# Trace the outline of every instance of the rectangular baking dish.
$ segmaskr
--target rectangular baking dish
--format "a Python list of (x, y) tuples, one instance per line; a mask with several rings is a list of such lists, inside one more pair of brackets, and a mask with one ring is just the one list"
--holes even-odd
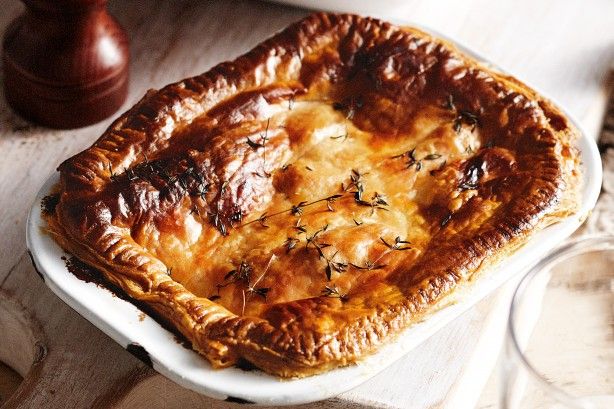
[[(46, 226), (41, 213), (41, 200), (50, 193), (59, 180), (58, 174), (53, 174), (41, 189), (30, 211), (27, 224), (27, 244), (34, 264), (51, 290), (72, 308), (125, 348), (131, 350), (135, 348), (149, 356), (155, 370), (184, 387), (216, 399), (271, 405), (288, 405), (305, 403), (326, 399), (351, 389), (371, 378), (402, 357), (512, 277), (523, 272), (576, 230), (594, 207), (601, 187), (601, 161), (595, 142), (584, 133), (578, 123), (567, 114), (582, 134), (577, 146), (581, 152), (584, 181), (581, 187), (581, 207), (577, 213), (533, 235), (529, 242), (511, 255), (482, 273), (471, 285), (451, 296), (445, 306), (404, 331), (397, 339), (381, 347), (378, 352), (357, 364), (302, 379), (282, 380), (257, 370), (247, 371), (236, 368), (214, 370), (202, 356), (178, 343), (174, 334), (165, 329), (152, 318), (144, 315), (136, 306), (114, 295), (106, 289), (80, 279), (68, 271), (63, 259), (68, 256), (45, 230)], [(493, 65), (471, 50), (438, 33), (415, 24), (403, 24), (420, 28), (433, 36), (446, 39), (462, 51), (492, 68)]]

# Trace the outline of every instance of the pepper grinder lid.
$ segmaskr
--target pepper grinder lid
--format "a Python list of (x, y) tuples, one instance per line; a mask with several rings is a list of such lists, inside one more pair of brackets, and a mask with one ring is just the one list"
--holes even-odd
[(29, 120), (51, 127), (65, 129), (85, 126), (101, 121), (116, 112), (124, 102), (127, 94), (129, 57), (128, 40), (122, 28), (108, 13), (106, 7), (107, 0), (24, 0), (26, 11), (11, 23), (5, 33), (3, 46), (4, 82), (6, 99), (13, 109)]

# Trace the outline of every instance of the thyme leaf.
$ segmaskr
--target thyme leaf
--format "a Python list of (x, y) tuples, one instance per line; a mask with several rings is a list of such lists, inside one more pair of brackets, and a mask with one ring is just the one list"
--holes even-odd
[(296, 224), (292, 227), (293, 229), (298, 231), (298, 234), (302, 233), (306, 233), (306, 225), (302, 224), (301, 223), (301, 219), (299, 218), (296, 222)]
[(321, 228), (316, 231), (310, 236), (309, 235), (306, 239), (306, 247), (309, 247), (309, 245), (313, 245), (316, 247), (318, 247), (317, 239), (320, 234), (324, 232), (328, 229), (328, 223)]
[(249, 283), (251, 276), (253, 272), (253, 268), (244, 260), (240, 261), (239, 268), (233, 269), (226, 273), (223, 279), (224, 283), (222, 284), (217, 284), (218, 288), (221, 288), (233, 283), (240, 282)]
[(473, 132), (478, 125), (479, 127), (479, 119), (477, 115), (469, 111), (462, 110), (458, 112), (458, 113), (453, 122), (453, 128), (456, 133), (460, 132), (463, 124), (471, 125), (471, 132)]
[(416, 159), (415, 148), (410, 150), (397, 155), (392, 156), (391, 159), (407, 158), (406, 167), (408, 170), (414, 167), (417, 172), (421, 170), (423, 166), (422, 161), (431, 161), (436, 160), (442, 157), (442, 155), (438, 153), (431, 153), (426, 155), (420, 159)]
[(304, 206), (307, 205), (308, 202), (306, 201), (302, 201), (297, 204), (292, 206), (290, 210), (291, 214), (294, 215), (302, 215)]
[(287, 237), (286, 242), (285, 240), (284, 245), (286, 248), (286, 252), (288, 253), (293, 249), (294, 249), (299, 242), (299, 239), (291, 237)]
[(338, 298), (342, 300), (343, 301), (347, 300), (347, 294), (341, 294), (339, 290), (336, 285), (332, 286), (330, 286), (326, 285), (324, 289), (321, 291), (321, 295), (325, 297), (334, 298)]
[(380, 193), (375, 192), (370, 201), (362, 200), (355, 200), (358, 205), (369, 207), (372, 209), (371, 214), (373, 214), (376, 209), (379, 209), (388, 211), (387, 207), (388, 203), (384, 195), (378, 194)]
[(259, 287), (257, 288), (249, 287), (245, 290), (247, 294), (255, 294), (259, 296), (260, 296), (266, 300), (266, 299), (268, 292), (272, 289), (269, 287)]
[(407, 244), (411, 244), (409, 241), (403, 240), (398, 236), (397, 236), (392, 244), (388, 243), (383, 237), (380, 237), (380, 239), (386, 247), (387, 247), (391, 250), (396, 250), (401, 251), (408, 250), (412, 249), (412, 247), (407, 245)]
[(246, 141), (246, 142), (252, 149), (256, 150), (256, 149), (264, 147), (265, 146), (261, 143), (255, 142), (253, 141), (248, 137)]

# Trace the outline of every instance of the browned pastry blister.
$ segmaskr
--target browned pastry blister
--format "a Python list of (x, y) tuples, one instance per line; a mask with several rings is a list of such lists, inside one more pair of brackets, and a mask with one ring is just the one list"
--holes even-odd
[(441, 306), (450, 296), (475, 283), (470, 278), (524, 243), (533, 232), (576, 211), (579, 155), (574, 145), (578, 132), (557, 108), (523, 84), (462, 54), (452, 45), (420, 31), (354, 15), (320, 13), (297, 22), (234, 61), (222, 63), (206, 73), (148, 93), (139, 103), (115, 121), (93, 146), (61, 164), (60, 200), (49, 220), (50, 229), (64, 248), (100, 271), (131, 298), (147, 304), (159, 317), (175, 326), (214, 367), (227, 367), (244, 358), (267, 372), (283, 377), (304, 376), (356, 362)]

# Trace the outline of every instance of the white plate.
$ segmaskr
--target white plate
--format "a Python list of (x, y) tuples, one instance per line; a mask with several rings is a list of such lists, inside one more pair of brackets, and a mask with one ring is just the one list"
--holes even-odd
[[(355, 365), (332, 370), (323, 374), (296, 380), (282, 380), (259, 371), (246, 371), (235, 368), (215, 370), (200, 355), (180, 345), (172, 334), (147, 315), (143, 320), (141, 311), (132, 304), (114, 296), (107, 290), (81, 280), (68, 271), (61, 256), (67, 256), (50, 235), (44, 232), (45, 224), (41, 217), (41, 201), (58, 181), (58, 174), (53, 175), (41, 189), (30, 212), (27, 225), (27, 245), (36, 268), (43, 276), (47, 286), (67, 304), (125, 348), (135, 352), (134, 345), (141, 346), (136, 351), (149, 356), (155, 370), (184, 387), (217, 399), (274, 405), (285, 405), (312, 402), (332, 397), (358, 386), (399, 359), (516, 274), (523, 272), (576, 230), (595, 204), (600, 190), (602, 174), (600, 157), (595, 142), (583, 132), (578, 144), (582, 157), (584, 181), (581, 192), (582, 203), (579, 212), (535, 234), (529, 243), (479, 277), (472, 285), (461, 293), (462, 297), (406, 330), (395, 341), (381, 347), (378, 352)], [(480, 61), (486, 61), (468, 48), (455, 43), (462, 50)], [(442, 39), (446, 37), (428, 29), (420, 28)]]

